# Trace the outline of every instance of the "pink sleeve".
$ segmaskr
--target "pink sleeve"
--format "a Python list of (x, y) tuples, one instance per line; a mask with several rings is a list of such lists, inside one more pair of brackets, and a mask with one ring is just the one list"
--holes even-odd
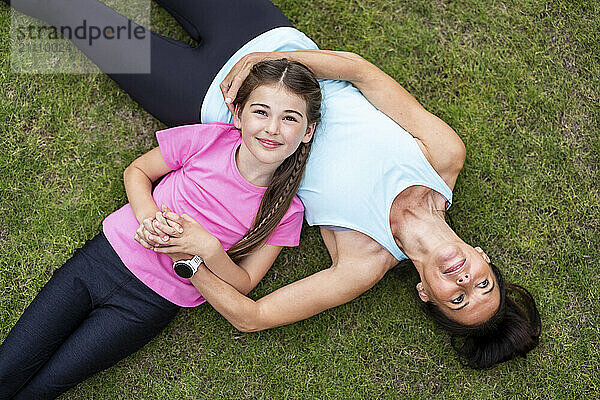
[(298, 246), (303, 222), (304, 208), (299, 199), (295, 197), (289, 210), (284, 216), (282, 220), (266, 242), (268, 244), (275, 246), (291, 247)]
[(175, 127), (159, 131), (156, 134), (159, 146), (164, 160), (168, 167), (174, 170), (178, 169), (184, 165), (187, 160), (200, 151), (214, 139), (219, 130), (210, 125), (194, 124)]

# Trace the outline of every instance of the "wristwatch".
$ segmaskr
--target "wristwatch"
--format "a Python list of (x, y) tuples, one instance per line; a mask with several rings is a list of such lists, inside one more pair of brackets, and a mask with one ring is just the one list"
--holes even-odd
[(199, 266), (205, 261), (200, 257), (195, 255), (192, 259), (188, 260), (179, 260), (173, 264), (174, 272), (179, 276), (183, 278), (191, 278), (195, 274)]

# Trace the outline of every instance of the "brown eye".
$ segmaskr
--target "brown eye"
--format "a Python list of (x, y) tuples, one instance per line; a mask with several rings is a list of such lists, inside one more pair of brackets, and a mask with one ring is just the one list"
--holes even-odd
[(484, 288), (488, 286), (489, 284), (489, 282), (486, 278), (485, 280), (478, 284), (477, 286), (480, 288)]
[(454, 304), (459, 304), (463, 301), (464, 297), (465, 296), (461, 294), (460, 296), (450, 301)]

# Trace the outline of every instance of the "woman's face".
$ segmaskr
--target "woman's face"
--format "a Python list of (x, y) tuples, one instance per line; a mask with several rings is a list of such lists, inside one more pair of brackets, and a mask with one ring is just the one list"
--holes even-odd
[(423, 269), (421, 278), (422, 282), (416, 285), (420, 298), (424, 301), (432, 301), (451, 319), (464, 325), (477, 325), (486, 321), (495, 313), (499, 306), (500, 296), (496, 278), (489, 264), (490, 260), (486, 254), (478, 247), (474, 248), (463, 242), (442, 245), (433, 251), (429, 261)]

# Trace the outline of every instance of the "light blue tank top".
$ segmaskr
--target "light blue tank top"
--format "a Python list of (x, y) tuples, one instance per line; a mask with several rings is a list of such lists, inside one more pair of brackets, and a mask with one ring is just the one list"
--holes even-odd
[[(362, 232), (375, 240), (398, 260), (407, 259), (398, 247), (393, 237), (390, 226), (390, 208), (395, 197), (406, 188), (416, 185), (428, 187), (440, 193), (446, 199), (448, 208), (452, 200), (452, 191), (429, 163), (412, 136), (392, 120), (369, 103), (356, 87), (344, 81), (320, 80), (323, 96), (321, 123), (317, 129), (305, 174), (298, 193), (305, 207), (305, 217), (310, 225), (323, 225), (338, 226)], [(306, 49), (317, 49), (316, 44), (301, 32), (293, 28), (281, 27), (262, 34), (245, 45), (227, 62), (215, 78), (206, 95), (201, 109), (202, 122), (218, 121), (223, 122), (232, 122), (232, 117), (223, 101), (219, 85), (233, 65), (245, 54), (258, 51), (288, 51)]]

